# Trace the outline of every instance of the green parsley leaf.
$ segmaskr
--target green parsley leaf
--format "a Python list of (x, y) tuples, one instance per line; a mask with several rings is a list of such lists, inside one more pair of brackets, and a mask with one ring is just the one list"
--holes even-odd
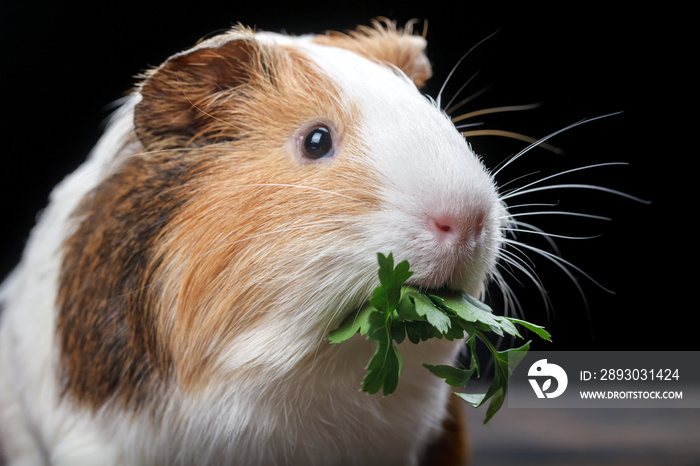
[(379, 269), (378, 273), (380, 281), (380, 286), (375, 289), (372, 297), (370, 300), (370, 304), (380, 311), (386, 314), (387, 318), (397, 307), (401, 296), (401, 290), (403, 283), (414, 273), (409, 270), (409, 265), (407, 261), (402, 261), (394, 270), (393, 263), (393, 258), (392, 253), (385, 257), (380, 253), (378, 256), (379, 265)]
[(360, 334), (365, 335), (369, 332), (370, 326), (369, 317), (376, 309), (370, 306), (365, 306), (356, 314), (347, 317), (337, 329), (330, 333), (327, 339), (332, 343), (340, 343), (349, 339), (359, 332)]
[(495, 315), (490, 307), (465, 293), (446, 291), (426, 293), (404, 284), (413, 273), (407, 261), (403, 261), (395, 267), (392, 253), (387, 256), (378, 253), (378, 275), (380, 284), (374, 291), (368, 303), (356, 313), (349, 315), (338, 328), (329, 334), (328, 339), (331, 343), (340, 343), (349, 339), (358, 333), (375, 342), (377, 347), (366, 367), (367, 372), (361, 386), (362, 391), (372, 394), (382, 391), (384, 397), (396, 391), (403, 366), (403, 359), (395, 344), (401, 344), (407, 338), (413, 345), (432, 338), (443, 338), (451, 340), (464, 338), (465, 332), (469, 337), (466, 343), (470, 358), (469, 367), (465, 369), (444, 365), (423, 364), (432, 373), (454, 387), (465, 387), (474, 376), (481, 377), (482, 372), (476, 349), (477, 339), (488, 348), (494, 359), (494, 372), (492, 381), (485, 393), (474, 394), (461, 392), (454, 393), (473, 406), (478, 407), (491, 400), (487, 409), (485, 423), (498, 411), (504, 402), (511, 371), (522, 359), (531, 346), (529, 341), (520, 347), (498, 352), (485, 333), (491, 332), (499, 336), (508, 335), (523, 339), (516, 326), (521, 326), (547, 341), (551, 341), (551, 336), (543, 327), (518, 319)]
[(521, 320), (514, 318), (506, 318), (514, 324), (518, 324), (524, 327), (533, 332), (540, 337), (545, 340), (551, 342), (551, 335), (543, 327)]
[(425, 367), (429, 369), (432, 373), (438, 377), (445, 379), (446, 383), (454, 387), (465, 387), (471, 379), (477, 367), (472, 367), (468, 369), (462, 369), (447, 365), (436, 365), (424, 364)]

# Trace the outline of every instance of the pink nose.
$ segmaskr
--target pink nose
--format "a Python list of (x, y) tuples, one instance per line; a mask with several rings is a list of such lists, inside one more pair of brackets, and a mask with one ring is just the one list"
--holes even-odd
[(428, 224), (428, 228), (438, 241), (451, 243), (468, 242), (479, 239), (483, 231), (485, 214), (483, 211), (478, 211), (462, 217), (455, 215), (443, 215), (429, 216)]

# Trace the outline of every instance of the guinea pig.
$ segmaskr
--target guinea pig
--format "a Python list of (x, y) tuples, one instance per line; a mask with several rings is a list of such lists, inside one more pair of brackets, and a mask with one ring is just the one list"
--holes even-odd
[(424, 289), (446, 287), (479, 297), (494, 274), (509, 217), (492, 176), (442, 109), (419, 90), (432, 73), (423, 37), (387, 21), (350, 32), (292, 36), (236, 27), (173, 56), (146, 73), (113, 116), (105, 132), (83, 165), (57, 186), (30, 237), (20, 263), (3, 284), (0, 347), (0, 438), (7, 465), (444, 465), (463, 464), (468, 456), (462, 410), (450, 387), (423, 367), (423, 363), (451, 364), (464, 342), (434, 339), (417, 344), (402, 342), (403, 372), (396, 392), (388, 396), (369, 395), (359, 390), (374, 343), (359, 335), (343, 344), (330, 344), (326, 337), (344, 318), (361, 308), (378, 284), (376, 257), (379, 252), (409, 262), (414, 273), (408, 284)]

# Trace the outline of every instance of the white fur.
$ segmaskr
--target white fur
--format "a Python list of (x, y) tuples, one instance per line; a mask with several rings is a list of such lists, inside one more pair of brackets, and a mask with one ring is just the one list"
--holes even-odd
[[(282, 42), (303, 48), (338, 84), (339, 89), (361, 109), (360, 125), (364, 140), (364, 165), (381, 181), (382, 206), (369, 218), (358, 218), (353, 241), (343, 248), (335, 243), (308, 258), (294, 281), (307, 284), (308, 293), (284, 293), (270, 303), (270, 317), (262, 328), (239, 337), (221, 357), (222, 365), (237, 376), (229, 383), (214, 380), (205, 393), (182, 393), (175, 386), (152, 416), (150, 412), (122, 413), (108, 404), (95, 415), (82, 408), (58, 400), (56, 389), (55, 297), (59, 271), (61, 242), (70, 233), (68, 217), (81, 199), (108, 173), (117, 154), (131, 152), (121, 147), (132, 127), (133, 108), (139, 96), (129, 98), (85, 164), (56, 188), (46, 209), (32, 235), (21, 263), (3, 287), (0, 295), (4, 307), (0, 343), (0, 425), (3, 448), (13, 458), (12, 465), (85, 465), (219, 464), (254, 465), (413, 465), (429, 440), (435, 436), (444, 416), (449, 387), (422, 367), (422, 363), (450, 364), (460, 345), (439, 340), (401, 345), (405, 366), (397, 392), (386, 398), (357, 391), (374, 344), (360, 337), (339, 345), (330, 345), (322, 338), (347, 312), (361, 304), (376, 283), (366, 272), (374, 272), (376, 252), (393, 252), (398, 260), (408, 259), (416, 271), (416, 281), (449, 280), (477, 295), (487, 274), (491, 271), (500, 239), (496, 225), (502, 216), (491, 178), (444, 114), (416, 90), (406, 77), (347, 51), (313, 44), (308, 39), (262, 34), (260, 40)], [(459, 278), (442, 271), (450, 260), (450, 250), (425, 231), (429, 214), (462, 212), (468, 205), (489, 211), (489, 236), (475, 256), (474, 270)], [(280, 320), (273, 313), (276, 305), (300, 310), (294, 319)]]

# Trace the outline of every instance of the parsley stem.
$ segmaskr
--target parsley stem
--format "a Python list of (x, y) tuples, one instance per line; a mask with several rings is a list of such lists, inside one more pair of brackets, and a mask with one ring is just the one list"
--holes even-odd
[(497, 352), (497, 350), (483, 333), (480, 329), (476, 329), (476, 333), (477, 335), (484, 343), (488, 348), (491, 353), (495, 355)]

